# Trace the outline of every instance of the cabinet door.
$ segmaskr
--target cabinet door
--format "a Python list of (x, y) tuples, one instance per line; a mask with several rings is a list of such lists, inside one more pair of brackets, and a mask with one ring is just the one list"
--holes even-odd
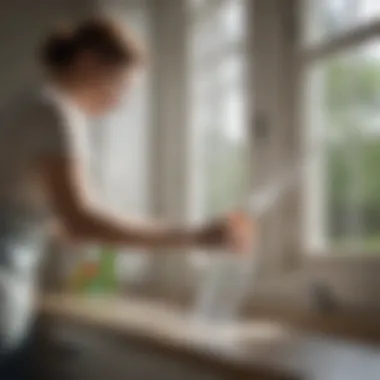
[(84, 380), (88, 379), (95, 380), (123, 380), (127, 379), (150, 380), (190, 380), (194, 379), (205, 380), (224, 380), (210, 371), (175, 360), (164, 354), (150, 352), (127, 342), (114, 339), (111, 336), (94, 329), (85, 328), (65, 323), (54, 323), (45, 328), (42, 348), (40, 352), (40, 358), (43, 358), (43, 367), (47, 366), (52, 378), (59, 380)]

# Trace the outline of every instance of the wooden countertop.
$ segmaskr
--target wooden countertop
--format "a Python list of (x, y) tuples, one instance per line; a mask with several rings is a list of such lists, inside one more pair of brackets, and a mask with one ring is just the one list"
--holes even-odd
[(378, 313), (373, 313), (356, 311), (336, 312), (326, 314), (303, 310), (276, 310), (270, 307), (260, 307), (255, 308), (253, 314), (258, 318), (264, 318), (278, 321), (289, 326), (297, 329), (312, 332), (319, 334), (324, 334), (355, 343), (363, 344), (367, 345), (380, 346), (380, 326)]
[[(43, 316), (62, 318), (69, 321), (102, 329), (121, 337), (182, 360), (187, 360), (203, 366), (210, 366), (221, 372), (233, 374), (233, 379), (244, 379), (253, 378), (273, 380), (302, 379), (328, 380), (345, 379), (377, 380), (380, 372), (380, 350), (372, 347), (340, 341), (326, 336), (309, 334), (293, 328), (288, 324), (279, 322), (276, 318), (267, 318), (263, 316), (252, 321), (222, 325), (201, 323), (178, 311), (160, 304), (133, 299), (101, 298), (85, 298), (77, 296), (59, 295), (52, 295), (41, 298), (40, 311)], [(360, 366), (364, 359), (366, 373)], [(346, 377), (331, 377), (338, 373), (342, 374)]]

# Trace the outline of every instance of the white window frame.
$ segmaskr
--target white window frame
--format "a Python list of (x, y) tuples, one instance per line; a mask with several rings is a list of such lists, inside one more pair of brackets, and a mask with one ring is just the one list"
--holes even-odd
[[(248, 108), (252, 112), (248, 115), (248, 123), (251, 129), (251, 137), (254, 181), (252, 188), (259, 187), (276, 171), (278, 165), (289, 157), (293, 150), (302, 151), (305, 128), (304, 117), (298, 113), (305, 95), (302, 86), (305, 70), (310, 63), (363, 43), (380, 34), (380, 20), (357, 26), (345, 33), (311, 46), (301, 45), (304, 0), (246, 0), (249, 7), (247, 15), (253, 22), (248, 22), (247, 71), (252, 74), (248, 81)], [(189, 122), (187, 62), (187, 22), (184, 10), (187, 0), (161, 0), (147, 3), (152, 16), (152, 79), (151, 154), (150, 161), (152, 178), (150, 199), (153, 214), (161, 218), (187, 221), (195, 204), (193, 194), (189, 192), (192, 167), (190, 142), (193, 138)], [(268, 274), (275, 276), (287, 267), (285, 260), (294, 255), (298, 264), (306, 257), (301, 242), (303, 231), (303, 211), (299, 201), (304, 188), (302, 184), (289, 198), (286, 205), (275, 210), (263, 223), (261, 234), (262, 243), (260, 249), (263, 254), (260, 271), (267, 282), (272, 279)], [(187, 257), (176, 253), (176, 257), (158, 255), (151, 260), (150, 288), (162, 294), (189, 290)], [(262, 120), (268, 125), (268, 136), (260, 137), (255, 132), (258, 125)], [(207, 11), (204, 17), (224, 0), (206, 1)], [(334, 258), (336, 252), (321, 252), (316, 258)], [(231, 45), (231, 49), (240, 49), (239, 45)], [(356, 254), (357, 259), (364, 256)]]
[[(327, 58), (333, 55), (347, 51), (352, 48), (359, 47), (372, 40), (375, 40), (380, 34), (380, 18), (361, 23), (343, 31), (339, 34), (326, 38), (319, 42), (308, 45), (303, 42), (303, 37), (305, 34), (305, 24), (307, 8), (307, 2), (301, 0), (297, 0), (293, 5), (297, 8), (298, 18), (298, 31), (297, 35), (298, 59), (302, 70), (299, 71), (299, 81), (306, 82), (308, 68), (314, 63)], [(306, 248), (306, 241), (302, 245), (308, 259), (313, 261), (326, 260), (362, 259), (366, 257), (367, 252), (359, 249), (344, 250), (318, 248), (314, 249), (310, 253)], [(311, 231), (311, 224), (308, 219), (324, 217), (320, 212), (318, 216), (317, 206), (314, 210), (311, 210), (312, 214), (303, 212), (305, 219), (301, 219), (301, 225), (305, 226), (306, 230), (299, 230), (305, 235), (307, 239), (313, 238)], [(299, 119), (300, 122), (298, 126), (301, 138), (306, 145), (310, 143), (307, 137), (309, 130), (304, 126), (309, 126), (309, 121), (304, 113)], [(305, 105), (304, 100), (308, 94), (304, 92), (306, 90), (305, 85), (303, 89), (293, 89), (294, 93), (298, 91), (297, 97), (298, 101), (298, 107), (301, 108)], [(304, 208), (310, 207), (307, 200), (308, 194), (307, 187), (311, 185), (310, 179), (306, 179), (304, 186), (304, 192), (305, 198)], [(371, 251), (371, 261), (375, 252)], [(321, 163), (315, 162), (315, 165), (321, 165)]]

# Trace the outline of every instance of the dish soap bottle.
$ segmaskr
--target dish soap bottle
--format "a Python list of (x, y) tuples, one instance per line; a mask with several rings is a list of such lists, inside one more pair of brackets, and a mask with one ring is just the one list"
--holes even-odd
[(100, 291), (104, 293), (112, 293), (116, 292), (117, 288), (117, 274), (116, 270), (117, 262), (117, 254), (116, 250), (110, 247), (105, 246), (100, 249), (99, 260), (99, 274), (96, 279), (96, 283)]
[(83, 292), (87, 293), (87, 292), (91, 291), (92, 284), (94, 280), (99, 274), (99, 259), (98, 252), (93, 249), (88, 249), (84, 254), (84, 256), (76, 266), (72, 275), (70, 276), (69, 283), (70, 288), (72, 291), (81, 293)]

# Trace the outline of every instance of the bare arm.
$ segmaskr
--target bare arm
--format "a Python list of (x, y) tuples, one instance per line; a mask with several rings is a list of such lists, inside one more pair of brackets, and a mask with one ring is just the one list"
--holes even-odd
[(153, 223), (143, 223), (135, 221), (123, 220), (99, 209), (90, 203), (90, 199), (86, 194), (78, 165), (72, 159), (59, 157), (47, 157), (40, 160), (40, 172), (52, 205), (59, 219), (70, 235), (82, 240), (97, 241), (113, 244), (140, 247), (159, 247), (212, 246), (222, 242), (220, 235), (214, 228), (206, 229), (192, 230), (181, 228), (163, 226)]
[(163, 226), (157, 223), (143, 223), (136, 221), (126, 220), (102, 210), (92, 204), (90, 198), (84, 189), (80, 164), (83, 154), (80, 135), (76, 136), (76, 131), (83, 126), (71, 124), (71, 121), (55, 103), (48, 100), (40, 103), (36, 108), (30, 118), (33, 122), (34, 129), (31, 138), (33, 150), (33, 158), (58, 221), (70, 237), (79, 240), (96, 241), (116, 245), (125, 245), (137, 247), (188, 247), (195, 246), (208, 248), (221, 246), (236, 240), (236, 232), (231, 223), (226, 219), (219, 220), (197, 229)]

